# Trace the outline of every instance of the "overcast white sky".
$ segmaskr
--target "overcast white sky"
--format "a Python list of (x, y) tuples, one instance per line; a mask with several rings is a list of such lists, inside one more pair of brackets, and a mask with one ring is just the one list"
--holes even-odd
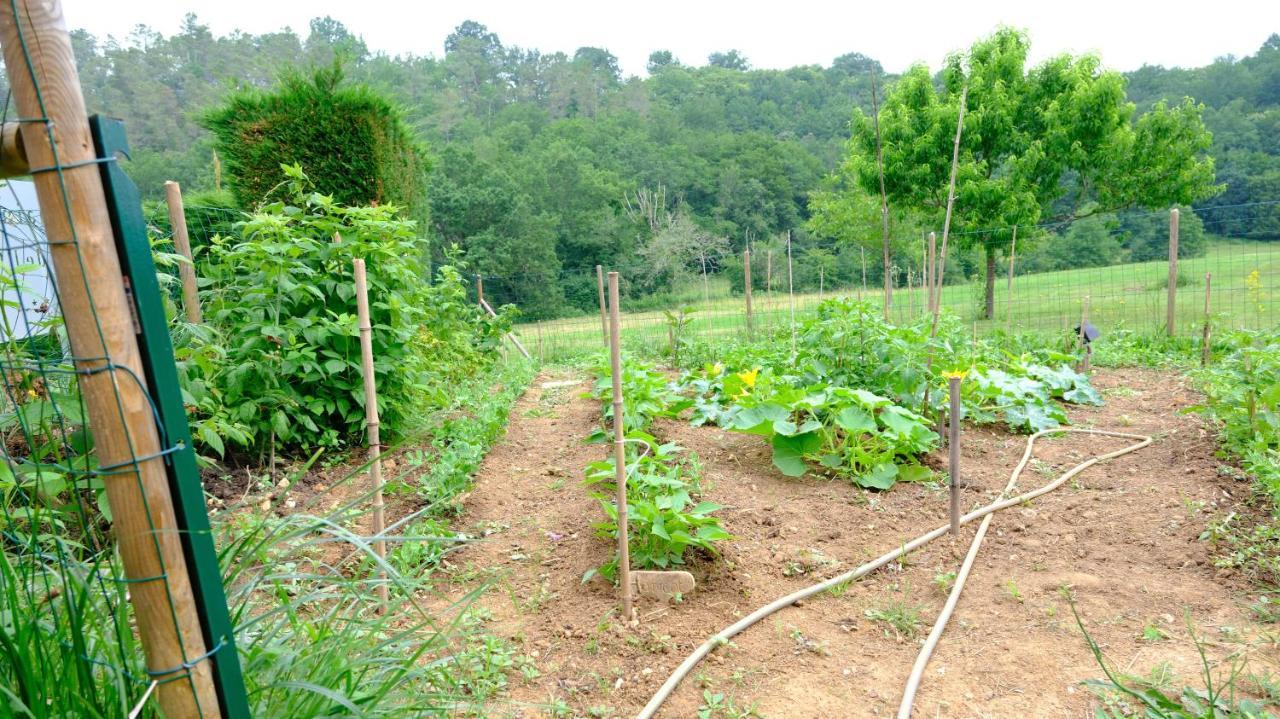
[(921, 59), (936, 68), (948, 51), (960, 49), (1001, 23), (1029, 30), (1035, 60), (1062, 51), (1097, 51), (1109, 67), (1125, 71), (1147, 64), (1199, 66), (1225, 54), (1251, 55), (1272, 32), (1280, 32), (1280, 0), (1135, 2), (1131, 0), (972, 0), (968, 2), (767, 0), (611, 2), (607, 0), (425, 0), (396, 2), (389, 0), (63, 0), (69, 26), (123, 38), (139, 23), (168, 34), (176, 31), (184, 13), (193, 12), (218, 35), (237, 29), (259, 34), (289, 26), (304, 36), (311, 18), (330, 14), (363, 38), (372, 50), (442, 56), (444, 37), (465, 19), (475, 19), (497, 32), (504, 44), (571, 53), (580, 46), (602, 46), (618, 56), (625, 74), (642, 74), (650, 51), (669, 48), (684, 63), (702, 65), (710, 52), (736, 48), (744, 52), (754, 67), (783, 68), (803, 64), (828, 64), (836, 56), (856, 51), (881, 61), (889, 72), (898, 72)]

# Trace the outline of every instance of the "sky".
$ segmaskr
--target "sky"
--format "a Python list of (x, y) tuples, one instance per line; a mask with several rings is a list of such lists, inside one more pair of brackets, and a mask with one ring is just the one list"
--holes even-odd
[(949, 52), (961, 49), (1003, 23), (1029, 31), (1034, 61), (1065, 51), (1099, 53), (1107, 67), (1127, 72), (1146, 64), (1189, 67), (1204, 65), (1223, 55), (1252, 55), (1271, 33), (1280, 32), (1280, 1), (1248, 0), (1137, 2), (1130, 0), (971, 0), (965, 3), (910, 0), (875, 2), (792, 0), (680, 1), (660, 0), (632, 3), (601, 0), (360, 0), (93, 0), (63, 0), (68, 26), (123, 39), (139, 23), (168, 35), (176, 31), (185, 13), (193, 12), (218, 35), (237, 29), (256, 34), (288, 27), (305, 36), (310, 18), (329, 14), (365, 40), (369, 48), (393, 54), (442, 55), (444, 38), (465, 19), (485, 23), (507, 45), (571, 54), (579, 46), (603, 47), (618, 57), (624, 74), (642, 74), (650, 51), (668, 48), (685, 64), (704, 64), (709, 53), (738, 48), (756, 68), (783, 68), (807, 64), (829, 65), (833, 58), (855, 51), (880, 61), (888, 72), (899, 72), (921, 60), (936, 68)]

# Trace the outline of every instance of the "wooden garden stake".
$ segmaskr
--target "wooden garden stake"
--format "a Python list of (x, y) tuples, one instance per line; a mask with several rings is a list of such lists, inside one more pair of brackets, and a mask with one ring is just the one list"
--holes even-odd
[(863, 297), (863, 293), (865, 292), (867, 279), (867, 270), (865, 252), (865, 247), (860, 246), (861, 270), (861, 283), (858, 294), (858, 301), (862, 303)]
[(744, 277), (744, 293), (746, 317), (746, 326), (748, 339), (752, 339), (753, 333), (752, 283), (750, 260), (750, 250), (744, 250), (743, 255)]
[(31, 168), (63, 168), (33, 175), (64, 321), (100, 468), (115, 467), (102, 480), (114, 517), (112, 522), (147, 669), (155, 673), (158, 713), (177, 718), (221, 716), (215, 687), (177, 523), (156, 421), (147, 391), (130, 301), (127, 297), (80, 84), (60, 1), (16, 0), (0, 4), (0, 38), (16, 116), (27, 119), (19, 129)]
[(772, 290), (772, 252), (771, 249), (767, 251), (766, 258), (767, 262), (766, 267), (766, 291), (771, 294)]
[(601, 265), (596, 265), (596, 271), (602, 331), (602, 337), (607, 346), (609, 340), (609, 332), (604, 280), (603, 270)]
[(1211, 278), (1211, 273), (1206, 271), (1205, 280), (1204, 315), (1203, 322), (1201, 362), (1202, 366), (1207, 366), (1210, 356), (1210, 339), (1211, 335), (1210, 322)]
[(1179, 211), (1176, 207), (1170, 210), (1169, 225), (1169, 242), (1168, 275), (1166, 321), (1167, 335), (1171, 337), (1175, 336), (1176, 330), (1175, 317), (1176, 307), (1177, 273), (1179, 233)]
[[(377, 403), (377, 396), (371, 333), (372, 329), (370, 317), (365, 263), (363, 259), (353, 259), (361, 352), (368, 448), (370, 465), (369, 472), (374, 492), (373, 505), (373, 531), (376, 538), (374, 543), (375, 551), (382, 560), (386, 559), (386, 543), (382, 538), (385, 528), (380, 438), (380, 424)], [(385, 572), (380, 569), (378, 573), (378, 591), (384, 610), (389, 598), (389, 591)]]
[[(504, 335), (517, 349), (525, 359), (530, 359), (531, 356), (527, 349), (513, 332), (507, 332)], [(497, 317), (496, 313), (486, 300), (480, 298), (480, 305), (483, 310), (492, 317)]]
[(1078, 342), (1082, 352), (1081, 367), (1080, 371), (1086, 373), (1090, 371), (1091, 367), (1091, 356), (1092, 348), (1087, 336), (1085, 328), (1089, 318), (1090, 302), (1090, 295), (1085, 295), (1082, 300), (1081, 318), (1078, 333)]
[(961, 376), (956, 375), (948, 375), (949, 383), (949, 437), (948, 441), (949, 457), (948, 469), (950, 484), (950, 529), (952, 536), (957, 536), (960, 528), (960, 391)]
[(610, 321), (610, 353), (613, 397), (614, 451), (618, 538), (618, 576), (622, 597), (624, 621), (631, 622), (634, 618), (633, 599), (632, 595), (633, 589), (629, 563), (627, 492), (625, 445), (624, 403), (622, 392), (622, 366), (620, 349), (618, 272), (608, 272), (608, 281)]
[(479, 305), (483, 306), (485, 302), (483, 279), (482, 275), (478, 274), (476, 276), (476, 283), (478, 302)]
[(175, 248), (186, 260), (180, 264), (179, 271), (183, 289), (184, 307), (188, 322), (195, 324), (202, 324), (202, 315), (198, 296), (197, 283), (180, 185), (174, 181), (166, 181), (165, 186), (166, 200)]
[(1011, 247), (1009, 257), (1009, 263), (1007, 284), (1006, 315), (1006, 333), (1011, 332), (1011, 327), (1013, 308), (1013, 286), (1015, 262), (1016, 250), (1017, 225), (1014, 225), (1012, 231)]
[(791, 358), (794, 363), (797, 354), (796, 345), (795, 302), (793, 281), (791, 235), (791, 230), (787, 231), (787, 269), (791, 332)]
[(928, 305), (928, 312), (932, 313), (936, 310), (935, 285), (940, 286), (940, 281), (937, 275), (937, 258), (936, 233), (931, 231), (928, 236), (928, 240), (927, 261), (929, 282), (927, 284), (926, 293)]

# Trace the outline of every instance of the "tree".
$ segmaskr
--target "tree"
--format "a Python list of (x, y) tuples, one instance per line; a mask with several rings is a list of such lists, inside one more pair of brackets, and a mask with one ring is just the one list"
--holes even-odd
[(687, 213), (678, 211), (665, 225), (658, 230), (640, 252), (646, 263), (647, 273), (651, 280), (664, 277), (676, 279), (687, 274), (692, 265), (701, 271), (705, 299), (709, 299), (709, 289), (708, 272), (717, 268), (718, 263), (730, 250), (728, 238), (708, 232), (697, 226)]
[[(1189, 99), (1171, 106), (1160, 103), (1134, 121), (1134, 106), (1126, 100), (1123, 75), (1101, 69), (1098, 57), (1060, 55), (1027, 70), (1027, 38), (1016, 30), (1002, 29), (973, 45), (967, 54), (948, 57), (939, 92), (926, 66), (915, 65), (888, 92), (878, 118), (884, 146), (884, 179), (891, 202), (938, 216), (944, 206), (950, 170), (950, 148), (963, 87), (969, 87), (957, 179), (956, 241), (959, 246), (980, 248), (985, 256), (985, 318), (993, 317), (997, 254), (1010, 243), (1006, 227), (1033, 225), (1046, 218), (1061, 222), (1135, 206), (1154, 208), (1193, 202), (1215, 193), (1213, 160), (1204, 154), (1212, 140), (1201, 119), (1202, 108)], [(864, 191), (878, 190), (874, 124), (859, 112), (855, 114), (849, 168)]]
[(678, 66), (679, 64), (671, 51), (667, 50), (659, 50), (650, 53), (646, 67), (647, 72), (651, 75), (655, 74), (665, 68), (671, 66)]
[(733, 49), (726, 52), (713, 52), (708, 57), (708, 63), (710, 66), (737, 71), (749, 71), (750, 65), (746, 57), (739, 50)]

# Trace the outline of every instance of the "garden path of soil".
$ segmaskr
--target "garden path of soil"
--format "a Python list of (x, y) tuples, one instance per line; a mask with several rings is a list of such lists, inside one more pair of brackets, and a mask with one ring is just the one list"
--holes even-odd
[[(725, 506), (718, 514), (735, 539), (723, 544), (723, 557), (691, 563), (699, 587), (680, 604), (639, 603), (639, 627), (621, 627), (613, 588), (598, 579), (582, 584), (583, 573), (608, 557), (612, 547), (590, 528), (602, 513), (581, 482), (586, 463), (604, 457), (609, 449), (581, 441), (600, 422), (600, 404), (582, 396), (587, 381), (572, 375), (542, 375), (513, 409), (506, 438), (486, 458), (456, 527), (490, 535), (449, 556), (449, 570), (460, 589), (475, 588), (486, 576), (495, 584), (478, 601), (494, 615), (486, 628), (510, 640), (538, 671), (532, 679), (513, 672), (507, 696), (487, 708), (490, 716), (550, 717), (549, 701), (564, 701), (573, 716), (634, 716), (678, 663), (708, 636), (768, 601), (852, 567), (946, 521), (948, 496), (935, 486), (901, 483), (888, 492), (870, 493), (821, 477), (787, 478), (772, 468), (769, 450), (759, 438), (675, 421), (656, 422), (656, 434), (696, 452), (703, 465), (704, 496)], [(1198, 664), (1183, 616), (1185, 611), (1219, 655), (1231, 636), (1253, 636), (1243, 590), (1214, 566), (1209, 550), (1197, 537), (1212, 518), (1227, 513), (1248, 487), (1220, 470), (1213, 438), (1198, 417), (1180, 412), (1198, 399), (1179, 375), (1138, 370), (1098, 371), (1094, 382), (1108, 400), (1104, 407), (1071, 409), (1074, 424), (1157, 436), (1153, 446), (1094, 468), (1054, 493), (996, 516), (960, 604), (925, 675), (914, 713), (919, 717), (1084, 717), (1094, 700), (1082, 680), (1101, 676), (1063, 596), (1072, 591), (1089, 630), (1118, 669), (1139, 676), (1167, 660), (1183, 683), (1198, 683)], [(739, 711), (752, 706), (763, 717), (881, 717), (895, 715), (903, 682), (945, 595), (933, 579), (956, 569), (976, 526), (968, 526), (957, 543), (944, 537), (836, 595), (824, 594), (769, 617), (705, 660), (666, 703), (661, 717), (696, 717), (707, 688)], [(966, 506), (985, 504), (1004, 486), (1026, 440), (995, 429), (965, 429), (962, 466), (968, 483)], [(1043, 441), (1020, 486), (1037, 486), (1090, 456), (1124, 446), (1123, 440), (1072, 435)], [(864, 613), (903, 604), (921, 610), (920, 634), (908, 640)], [(1139, 638), (1149, 626), (1157, 630), (1155, 642)]]

